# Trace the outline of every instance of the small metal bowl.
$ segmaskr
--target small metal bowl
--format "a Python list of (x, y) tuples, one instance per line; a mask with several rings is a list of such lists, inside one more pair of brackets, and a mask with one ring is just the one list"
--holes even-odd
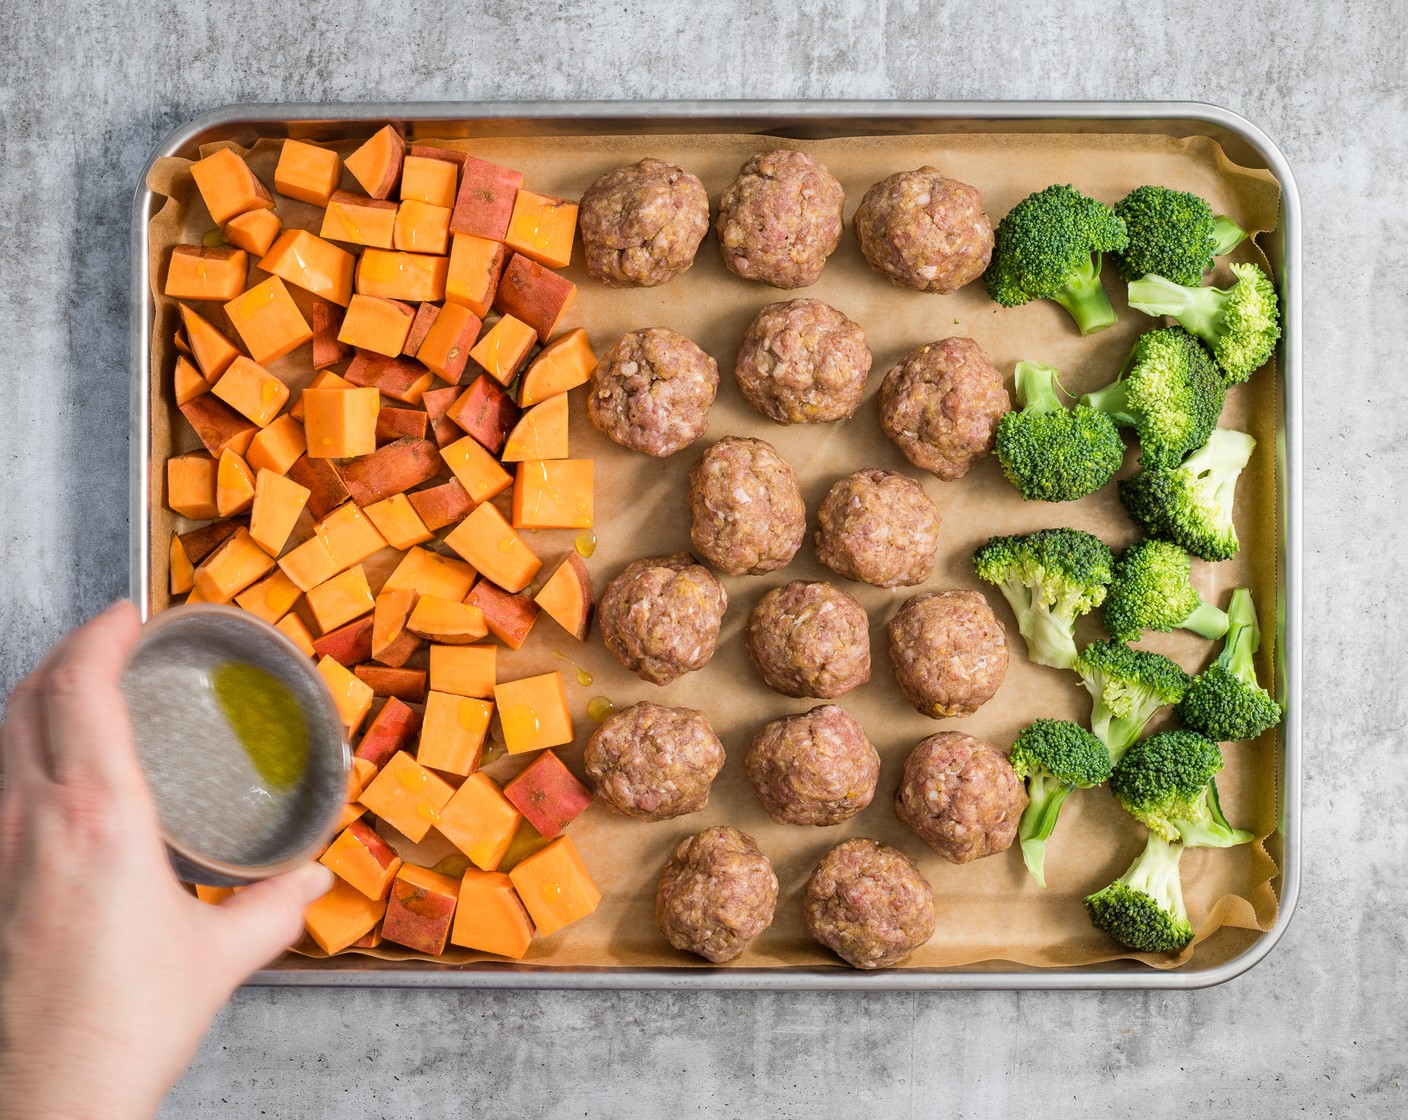
[[(129, 708), (136, 745), (157, 806), (163, 838), (176, 871), (184, 881), (215, 886), (238, 886), (291, 870), (314, 858), (330, 840), (345, 801), (351, 762), (350, 751), (332, 694), (308, 657), (274, 627), (238, 608), (211, 603), (169, 608), (146, 623), (124, 669), (121, 686)], [(302, 773), (288, 789), (275, 792), (262, 782), (218, 705), (208, 676), (217, 665), (240, 662), (268, 672), (290, 691), (303, 717), (307, 735), (307, 760)]]

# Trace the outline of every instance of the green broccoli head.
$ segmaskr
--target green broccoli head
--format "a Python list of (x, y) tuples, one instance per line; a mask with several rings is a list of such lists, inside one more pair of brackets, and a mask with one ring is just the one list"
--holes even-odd
[(1237, 742), (1255, 738), (1281, 721), (1281, 708), (1257, 680), (1254, 658), (1260, 644), (1260, 630), (1249, 590), (1236, 589), (1228, 608), (1229, 625), (1223, 651), (1216, 662), (1194, 680), (1177, 708), (1179, 716), (1187, 726), (1218, 742)]
[(1107, 545), (1091, 534), (1071, 528), (1044, 529), (1024, 536), (993, 537), (974, 554), (974, 568), (980, 579), (999, 587), (1013, 611), (1033, 663), (1069, 669), (1077, 658), (1074, 637), (1076, 619), (1102, 604), (1112, 576), (1113, 557)]
[(1217, 561), (1233, 557), (1240, 547), (1233, 519), (1236, 484), (1257, 442), (1249, 434), (1217, 428), (1202, 447), (1174, 468), (1143, 469), (1119, 483), (1119, 494), (1128, 513), (1150, 536), (1170, 541), (1204, 560)]
[(1225, 399), (1225, 389), (1205, 348), (1181, 326), (1147, 331), (1135, 343), (1120, 378), (1104, 388), (1083, 396), (1080, 403), (1109, 414), (1118, 425), (1136, 427), (1141, 447), (1141, 464), (1145, 466), (1174, 466), (1188, 453), (1203, 445), (1217, 425)]
[(1070, 721), (1039, 719), (1020, 733), (1011, 750), (1009, 760), (1018, 776), (1027, 781), (1029, 803), (1020, 820), (1018, 834), (1025, 864), (1040, 886), (1044, 886), (1044, 852), (1065, 800), (1073, 789), (1097, 786), (1110, 778), (1111, 759), (1103, 743), (1086, 729)]
[(1182, 896), (1179, 866), (1183, 848), (1151, 833), (1143, 851), (1126, 872), (1111, 885), (1085, 898), (1084, 903), (1093, 925), (1124, 945), (1137, 951), (1162, 953), (1182, 950), (1194, 937)]
[(996, 450), (1005, 474), (1026, 500), (1067, 501), (1080, 499), (1105, 485), (1123, 463), (1124, 446), (1112, 418), (1080, 404), (1070, 410), (1061, 403), (1056, 390), (1057, 370), (1043, 363), (1018, 361), (1014, 377), (1019, 411), (1010, 411), (1001, 416), (996, 435)]
[(1129, 284), (1129, 305), (1150, 315), (1169, 315), (1209, 347), (1227, 385), (1245, 381), (1269, 359), (1280, 336), (1279, 311), (1274, 284), (1260, 268), (1252, 264), (1231, 264), (1236, 281), (1230, 289), (1179, 285), (1159, 275), (1147, 275)]
[(1218, 245), (1214, 235), (1215, 219), (1210, 205), (1197, 195), (1160, 186), (1145, 185), (1137, 188), (1114, 206), (1115, 213), (1125, 222), (1129, 241), (1125, 249), (1115, 254), (1115, 264), (1126, 281), (1136, 280), (1148, 274), (1164, 276), (1179, 284), (1197, 285), (1214, 263), (1214, 255)]
[(996, 227), (993, 254), (984, 278), (992, 300), (1006, 307), (1016, 307), (1037, 299), (1052, 299), (1070, 312), (1084, 336), (1114, 324), (1116, 316), (1100, 283), (1100, 254), (1124, 250), (1128, 241), (1123, 222), (1109, 206), (1086, 197), (1069, 185), (1053, 185), (1020, 201)]
[(1113, 772), (1110, 787), (1123, 807), (1150, 830), (1171, 842), (1180, 841), (1189, 846), (1226, 847), (1250, 841), (1252, 834), (1232, 829), (1222, 814), (1213, 778), (1222, 770), (1225, 763), (1218, 744), (1187, 728), (1157, 733), (1132, 745)]
[(1091, 728), (1105, 745), (1113, 762), (1118, 763), (1127, 749), (1135, 742), (1145, 726), (1158, 710), (1183, 699), (1189, 684), (1188, 674), (1172, 660), (1154, 652), (1134, 649), (1119, 641), (1098, 641), (1088, 645), (1078, 658), (1074, 667), (1092, 696)]
[(1202, 601), (1191, 582), (1191, 557), (1179, 546), (1163, 540), (1144, 540), (1131, 546), (1123, 552), (1114, 567), (1113, 576), (1104, 605), (1105, 628), (1113, 638), (1123, 641), (1134, 641), (1146, 630), (1165, 632), (1181, 627), (1206, 638), (1220, 637), (1227, 630), (1227, 616), (1223, 611)]

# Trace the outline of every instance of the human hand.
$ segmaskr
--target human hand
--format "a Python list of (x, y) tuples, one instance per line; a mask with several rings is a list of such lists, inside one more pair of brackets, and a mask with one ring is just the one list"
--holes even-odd
[(246, 888), (216, 907), (193, 898), (176, 881), (159, 834), (156, 811), (140, 767), (118, 681), (140, 627), (133, 605), (122, 602), (63, 639), (11, 695), (0, 732), (5, 787), (0, 792), (0, 1118), (75, 1120), (149, 1117), (191, 1059), (212, 1017), (241, 981), (297, 939), (304, 907), (331, 887), (331, 875), (318, 863)]

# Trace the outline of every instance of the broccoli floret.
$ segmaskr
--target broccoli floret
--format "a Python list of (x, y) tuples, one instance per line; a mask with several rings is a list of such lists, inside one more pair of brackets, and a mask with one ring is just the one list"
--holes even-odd
[(1153, 316), (1168, 315), (1209, 346), (1227, 385), (1245, 381), (1269, 359), (1280, 336), (1278, 299), (1272, 281), (1254, 264), (1232, 264), (1236, 282), (1230, 289), (1179, 285), (1159, 275), (1147, 275), (1129, 284), (1128, 299), (1130, 306)]
[(1095, 735), (1104, 743), (1113, 762), (1118, 763), (1128, 748), (1135, 742), (1147, 723), (1158, 710), (1183, 699), (1189, 684), (1188, 674), (1172, 660), (1154, 652), (1134, 649), (1118, 641), (1099, 641), (1086, 646), (1074, 666), (1092, 697), (1091, 727)]
[(1123, 463), (1124, 447), (1113, 419), (1081, 404), (1070, 410), (1061, 403), (1056, 390), (1057, 371), (1051, 365), (1020, 360), (1016, 366), (1014, 378), (1019, 411), (1009, 411), (1002, 416), (996, 432), (996, 450), (1005, 474), (1026, 500), (1069, 501), (1083, 498), (1106, 484)]
[(1153, 832), (1172, 842), (1181, 840), (1186, 846), (1229, 847), (1251, 841), (1252, 833), (1233, 829), (1222, 814), (1213, 778), (1223, 769), (1224, 760), (1218, 745), (1195, 731), (1182, 729), (1155, 734), (1131, 746), (1111, 776), (1111, 788), (1123, 808)]
[(1043, 298), (1055, 301), (1070, 313), (1084, 336), (1112, 325), (1117, 319), (1100, 281), (1101, 253), (1122, 251), (1128, 242), (1123, 222), (1109, 206), (1089, 198), (1068, 185), (1053, 185), (1020, 201), (996, 226), (994, 249), (984, 280), (993, 301), (1010, 308)]
[(1125, 249), (1114, 255), (1115, 264), (1126, 282), (1152, 273), (1166, 277), (1180, 284), (1197, 285), (1214, 263), (1214, 215), (1208, 203), (1197, 195), (1164, 187), (1145, 185), (1137, 188), (1114, 206), (1115, 212), (1125, 223), (1129, 241)]
[(1229, 624), (1224, 648), (1218, 660), (1192, 682), (1178, 709), (1179, 716), (1187, 726), (1216, 741), (1235, 742), (1252, 739), (1279, 723), (1282, 713), (1280, 707), (1258, 683), (1254, 658), (1260, 644), (1260, 631), (1250, 593), (1245, 589), (1236, 589), (1228, 608)]
[(1034, 663), (1068, 669), (1076, 662), (1074, 631), (1077, 618), (1102, 604), (1112, 575), (1113, 557), (1108, 547), (1092, 534), (1069, 528), (1040, 530), (1025, 536), (993, 537), (974, 554), (974, 569), (981, 580), (998, 586), (1014, 612), (1030, 658)]
[(1134, 641), (1146, 630), (1166, 632), (1176, 628), (1185, 629), (1206, 638), (1217, 638), (1226, 632), (1228, 621), (1225, 613), (1211, 604), (1204, 603), (1191, 584), (1191, 557), (1179, 546), (1163, 540), (1144, 540), (1131, 546), (1123, 552), (1114, 567), (1114, 574), (1104, 606), (1106, 630), (1113, 638), (1123, 641)]
[(1192, 554), (1211, 562), (1232, 558), (1240, 547), (1233, 519), (1235, 491), (1240, 474), (1247, 464), (1257, 441), (1248, 434), (1220, 428), (1212, 433), (1207, 443), (1174, 468), (1142, 469), (1119, 483), (1120, 497), (1129, 515), (1151, 536), (1174, 542)]
[(1045, 887), (1044, 855), (1047, 842), (1055, 827), (1062, 805), (1072, 790), (1090, 788), (1108, 780), (1111, 772), (1110, 756), (1103, 743), (1083, 727), (1070, 721), (1039, 719), (1018, 735), (1008, 758), (1018, 776), (1027, 780), (1029, 803), (1020, 820), (1018, 834), (1025, 864), (1040, 886)]
[(1129, 948), (1144, 952), (1174, 952), (1182, 949), (1193, 939), (1193, 930), (1188, 918), (1182, 895), (1179, 864), (1184, 848), (1151, 833), (1142, 853), (1122, 876), (1109, 886), (1085, 898), (1084, 903), (1093, 925)]
[(1217, 425), (1225, 399), (1225, 389), (1205, 348), (1180, 326), (1148, 331), (1137, 340), (1118, 380), (1081, 398), (1081, 403), (1110, 415), (1117, 425), (1136, 427), (1141, 449), (1142, 466), (1174, 466), (1190, 452), (1203, 445)]

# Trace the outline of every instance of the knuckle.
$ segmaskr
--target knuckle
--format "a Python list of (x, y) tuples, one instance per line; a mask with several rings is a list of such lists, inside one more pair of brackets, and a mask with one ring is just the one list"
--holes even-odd
[(46, 691), (56, 699), (81, 699), (91, 690), (91, 683), (81, 666), (68, 662), (55, 667), (47, 673)]
[(90, 841), (99, 841), (107, 839), (119, 829), (119, 815), (111, 800), (102, 790), (86, 784), (72, 783), (59, 785), (56, 795), (59, 807), (67, 824), (74, 834)]

